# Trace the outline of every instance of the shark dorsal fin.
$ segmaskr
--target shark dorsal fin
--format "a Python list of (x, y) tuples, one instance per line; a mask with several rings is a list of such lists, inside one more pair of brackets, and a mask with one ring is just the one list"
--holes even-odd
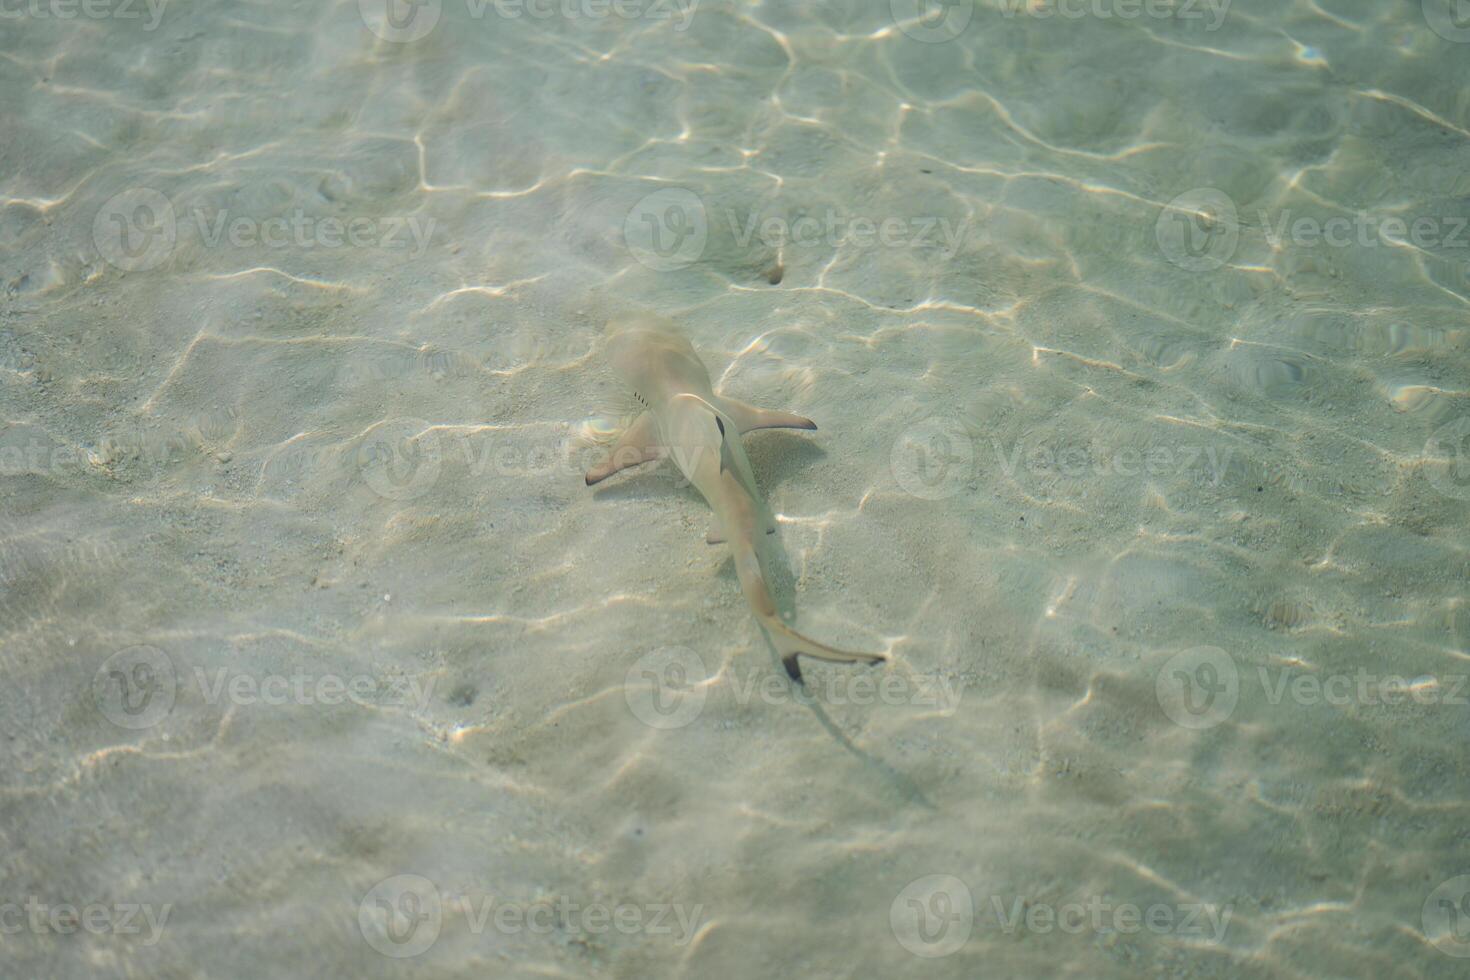
[(720, 473), (735, 469), (729, 442), (730, 434), (720, 410), (708, 401), (696, 394), (686, 392), (675, 396), (675, 400), (686, 401), (709, 412), (713, 418), (720, 438)]
[(718, 419), (720, 415), (719, 409), (709, 401), (695, 393), (689, 392), (682, 392), (674, 396), (674, 400), (687, 401), (703, 408), (713, 415)]

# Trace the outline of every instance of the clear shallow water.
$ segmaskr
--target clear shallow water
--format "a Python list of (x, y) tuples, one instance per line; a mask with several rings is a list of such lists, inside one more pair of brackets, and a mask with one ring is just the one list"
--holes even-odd
[[(449, 0), (409, 15), (354, 3), (106, 5), (72, 18), (10, 4), (0, 25), (0, 461), (3, 465), (0, 948), (15, 976), (983, 976), (1458, 977), (1467, 970), (1470, 614), (1466, 572), (1470, 47), (1449, 3), (1244, 3), (1192, 8), (955, 6), (946, 20), (904, 19), (883, 3), (577, 7), (545, 17)], [(726, 394), (815, 417), (819, 433), (755, 432), (744, 442), (781, 523), (780, 593), (813, 636), (893, 655), (884, 671), (808, 668), (815, 706), (794, 696), (742, 599), (724, 550), (704, 544), (708, 508), (664, 467), (586, 488), (584, 443), (627, 407), (596, 355), (607, 317), (644, 309), (678, 321)]]

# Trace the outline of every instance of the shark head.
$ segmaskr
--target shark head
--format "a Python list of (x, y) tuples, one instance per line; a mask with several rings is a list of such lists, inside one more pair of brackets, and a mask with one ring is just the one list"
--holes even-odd
[(659, 338), (657, 332), (644, 328), (632, 326), (613, 333), (608, 342), (606, 357), (607, 363), (620, 380), (636, 393), (645, 391), (650, 385), (653, 363), (650, 357), (650, 348), (656, 345)]
[(696, 390), (705, 396), (710, 394), (707, 372), (690, 345), (671, 324), (651, 315), (616, 319), (609, 323), (604, 354), (606, 363), (646, 408), (678, 391)]

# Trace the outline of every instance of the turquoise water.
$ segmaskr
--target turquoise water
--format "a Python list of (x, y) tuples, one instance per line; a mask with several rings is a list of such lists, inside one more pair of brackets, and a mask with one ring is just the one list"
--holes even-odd
[[(1164, 0), (733, 2), (0, 0), (0, 843), (0, 958), (15, 977), (1464, 977), (1470, 969), (1470, 520), (1470, 9), (1456, 0)], [(742, 440), (779, 526), (767, 567), (779, 602), (812, 637), (890, 658), (876, 670), (804, 662), (806, 688), (792, 687), (740, 592), (726, 547), (705, 544), (710, 508), (667, 461), (587, 487), (582, 476), (636, 409), (603, 359), (605, 323), (616, 316), (665, 317), (694, 344), (720, 393), (815, 419), (817, 432), (753, 431)]]

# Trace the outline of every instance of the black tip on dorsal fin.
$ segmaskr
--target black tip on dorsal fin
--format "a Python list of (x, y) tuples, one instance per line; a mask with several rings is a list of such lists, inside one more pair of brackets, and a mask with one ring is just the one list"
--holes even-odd
[(720, 473), (724, 473), (726, 469), (727, 446), (725, 444), (726, 438), (726, 431), (723, 421), (717, 413), (715, 416), (716, 424), (721, 436), (722, 442), (720, 449)]

